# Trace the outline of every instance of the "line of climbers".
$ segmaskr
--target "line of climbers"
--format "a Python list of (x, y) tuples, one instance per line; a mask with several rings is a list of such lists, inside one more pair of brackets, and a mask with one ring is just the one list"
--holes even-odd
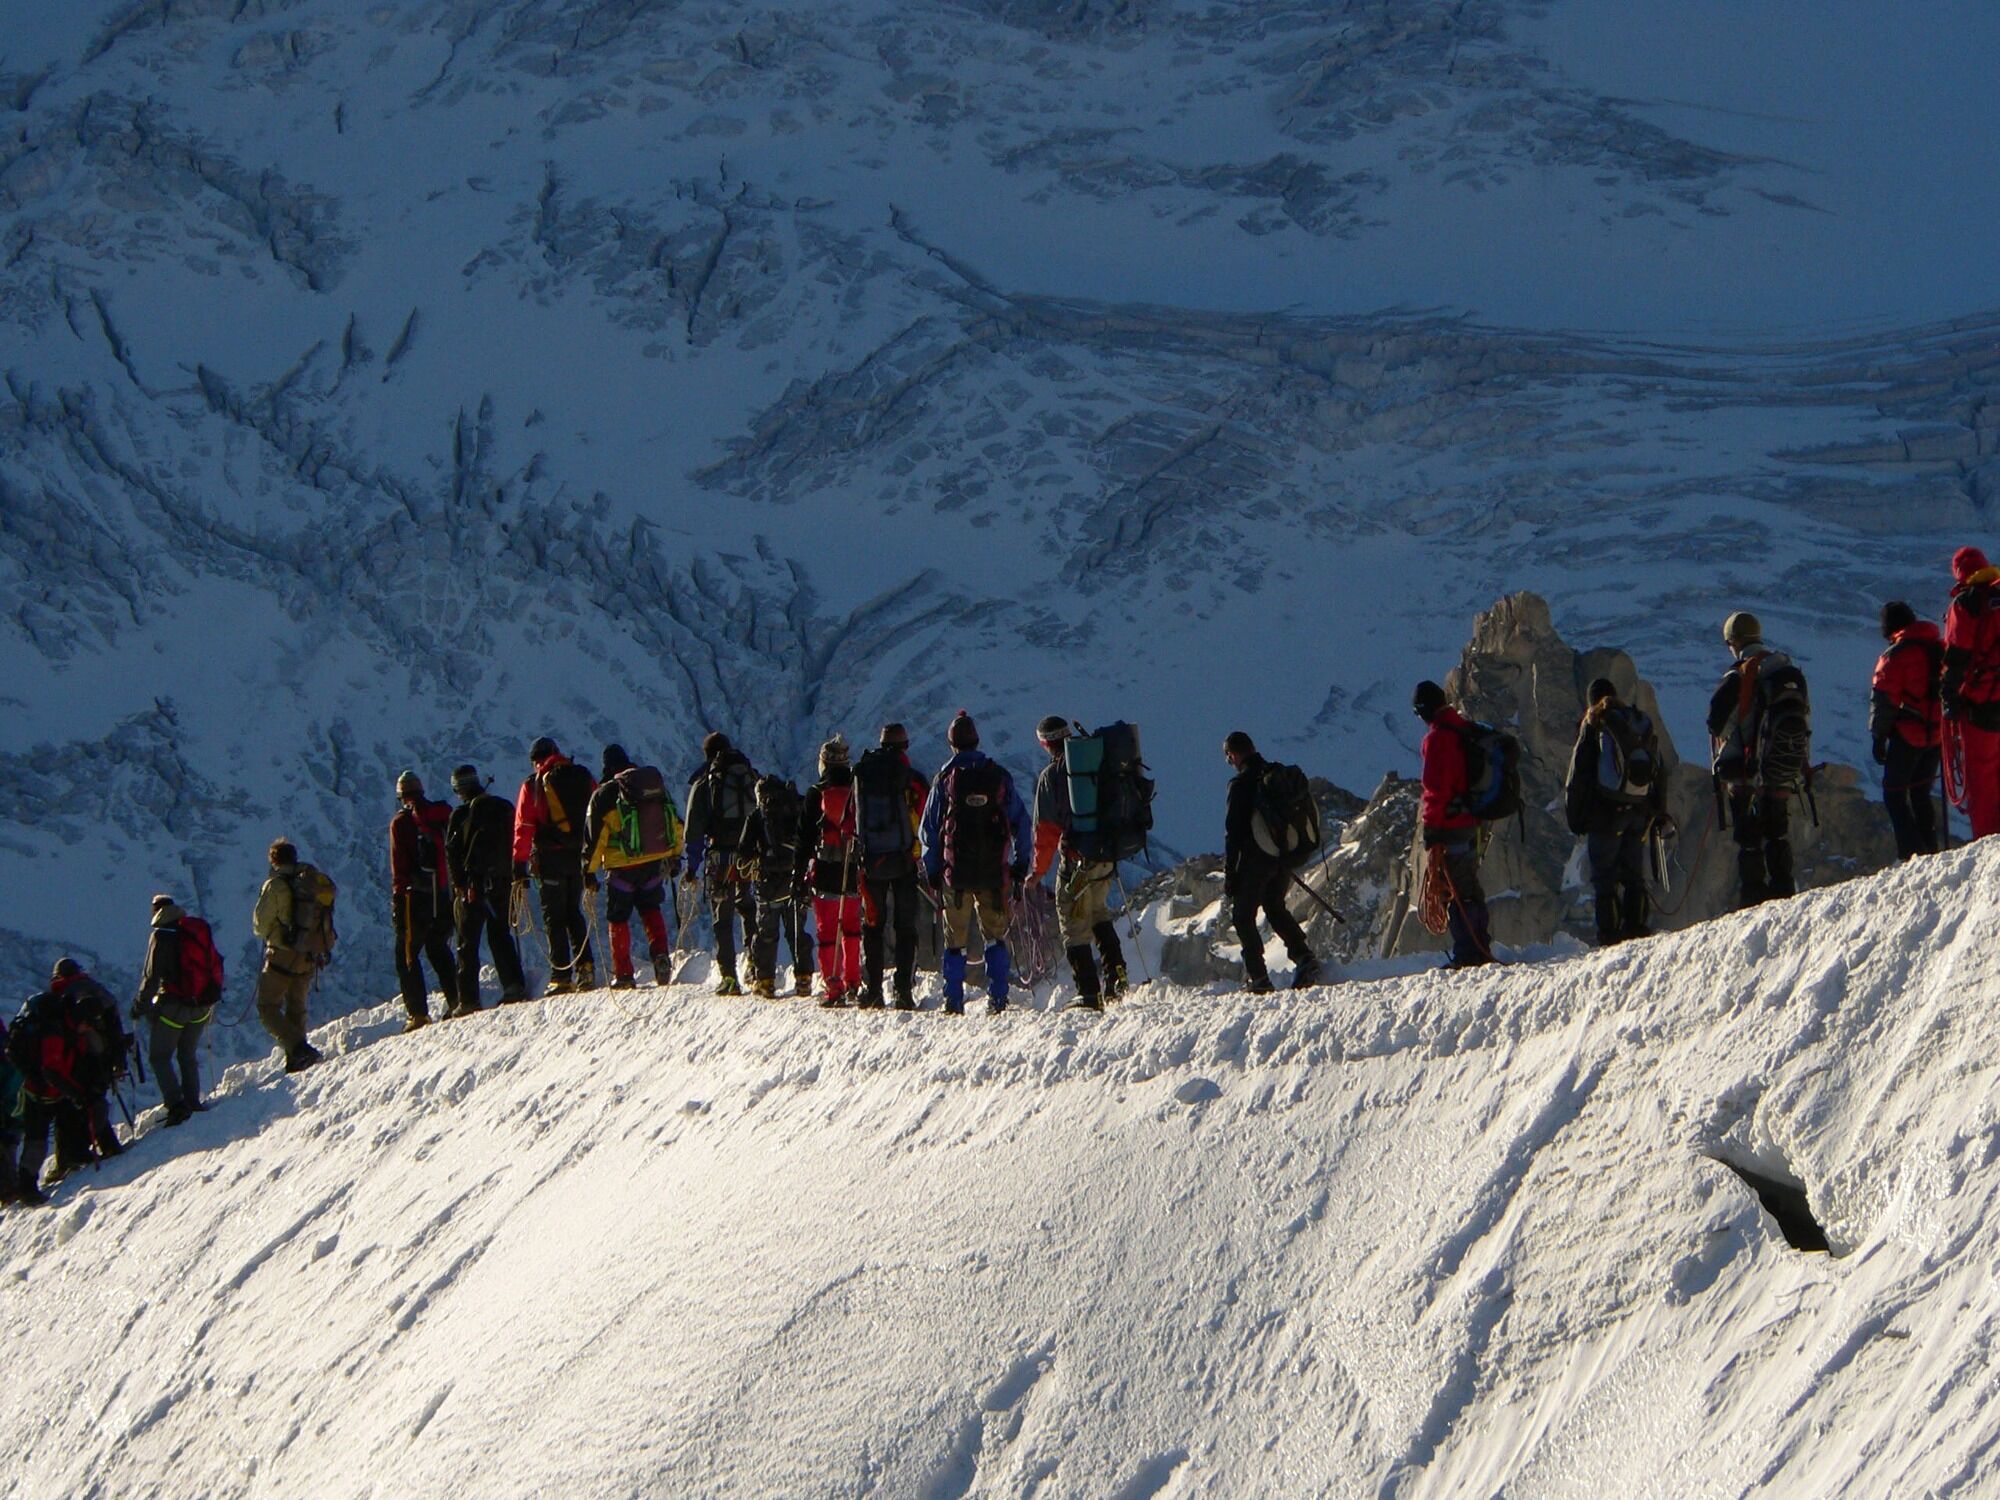
[[(720, 731), (705, 737), (684, 826), (661, 773), (608, 744), (595, 779), (544, 735), (530, 746), (531, 770), (510, 806), (467, 764), (451, 773), (456, 809), (428, 799), (415, 772), (399, 775), (389, 841), (397, 968), (409, 1030), (429, 1023), (426, 962), (454, 1017), (478, 1011), (481, 941), (489, 948), (505, 1004), (530, 998), (519, 947), (531, 882), (538, 888), (553, 994), (596, 984), (585, 898), (604, 880), (614, 988), (636, 985), (629, 921), (641, 918), (656, 983), (672, 978), (667, 891), (677, 879), (705, 898), (713, 924), (718, 994), (738, 995), (737, 927), (749, 952), (749, 992), (774, 999), (781, 938), (802, 996), (818, 965), (822, 1006), (883, 1007), (888, 934), (894, 932), (894, 1006), (913, 1010), (917, 935), (924, 904), (941, 927), (945, 1014), (962, 1014), (971, 940), (978, 933), (990, 1011), (1007, 1008), (1015, 897), (1055, 871), (1054, 907), (1080, 1007), (1098, 1009), (1127, 988), (1126, 963), (1108, 900), (1119, 862), (1144, 851), (1154, 797), (1133, 725), (1119, 722), (1087, 736), (1057, 715), (1036, 726), (1048, 762), (1035, 782), (1032, 816), (1007, 771), (980, 751), (977, 726), (962, 710), (947, 728), (948, 758), (932, 783), (910, 764), (908, 731), (892, 723), (857, 761), (839, 734), (823, 744), (811, 788), (758, 772)], [(1931, 798), (1942, 774), (1948, 799), (1967, 810), (1974, 839), (2000, 831), (2000, 570), (1970, 546), (1953, 555), (1954, 582), (1942, 632), (1898, 600), (1880, 611), (1885, 648), (1872, 675), (1869, 730), (1900, 858), (1937, 852), (1941, 833)], [(105, 988), (67, 957), (0, 1036), (0, 1201), (46, 1202), (38, 1184), (53, 1136), (52, 1180), (120, 1149), (108, 1106), (135, 1046)], [(1795, 894), (1791, 808), (1812, 802), (1810, 703), (1804, 673), (1740, 610), (1722, 625), (1731, 661), (1706, 715), (1718, 825), (1734, 833), (1741, 907)], [(1520, 744), (1504, 730), (1468, 719), (1428, 680), (1412, 693), (1422, 736), (1423, 919), (1450, 939), (1448, 965), (1473, 967), (1494, 958), (1479, 864), (1493, 827), (1521, 811)], [(1565, 818), (1585, 843), (1600, 943), (1648, 934), (1647, 850), (1662, 884), (1672, 826), (1656, 726), (1602, 678), (1592, 683), (1565, 779)], [(1320, 815), (1302, 769), (1265, 760), (1244, 731), (1228, 735), (1224, 881), (1249, 991), (1269, 992), (1259, 915), (1288, 950), (1294, 988), (1314, 984), (1323, 971), (1285, 897), (1321, 844)], [(203, 1109), (196, 1050), (223, 992), (224, 966), (206, 922), (159, 894), (133, 1015), (151, 1024), (149, 1052), (170, 1126)], [(309, 992), (336, 947), (334, 882), (278, 839), (251, 923), (266, 949), (254, 1003), (292, 1072), (321, 1060), (306, 1035)]]

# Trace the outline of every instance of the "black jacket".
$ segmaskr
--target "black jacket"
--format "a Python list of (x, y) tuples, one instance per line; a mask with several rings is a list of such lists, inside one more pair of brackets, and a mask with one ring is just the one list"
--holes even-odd
[(1603, 791), (1598, 776), (1604, 730), (1600, 715), (1604, 709), (1637, 714), (1635, 709), (1614, 699), (1605, 700), (1583, 715), (1565, 782), (1565, 815), (1570, 832), (1581, 835), (1640, 832), (1665, 811), (1666, 768), (1661, 757), (1657, 734), (1647, 716), (1643, 742), (1650, 752), (1654, 771), (1650, 792), (1643, 804), (1622, 800)]
[(1256, 842), (1253, 832), (1257, 785), (1267, 763), (1261, 755), (1251, 755), (1229, 783), (1226, 796), (1224, 865), (1226, 886), (1233, 889), (1239, 877), (1247, 872), (1268, 874), (1275, 863)]
[(451, 811), (446, 830), (446, 857), (451, 884), (458, 890), (507, 883), (511, 880), (514, 809), (506, 800), (490, 793), (482, 793)]

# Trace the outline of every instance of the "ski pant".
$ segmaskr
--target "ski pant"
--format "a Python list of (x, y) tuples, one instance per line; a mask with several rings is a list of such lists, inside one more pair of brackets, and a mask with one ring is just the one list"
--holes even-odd
[(1448, 962), (1457, 967), (1491, 961), (1490, 919), (1480, 873), (1480, 852), (1476, 830), (1452, 830), (1426, 835), (1429, 859), (1441, 860), (1447, 895), (1447, 927), (1451, 941)]
[(631, 918), (636, 911), (645, 930), (649, 954), (657, 970), (663, 961), (670, 961), (670, 939), (664, 914), (665, 882), (658, 863), (644, 869), (612, 872), (606, 878), (606, 916), (615, 976), (633, 978)]
[(1101, 994), (1100, 966), (1090, 944), (1095, 941), (1105, 975), (1120, 976), (1124, 971), (1122, 948), (1108, 906), (1109, 890), (1117, 871), (1113, 863), (1073, 860), (1065, 857), (1058, 869), (1055, 896), (1061, 937), (1080, 998), (1094, 998)]
[(551, 983), (567, 983), (584, 986), (595, 982), (595, 966), (590, 944), (590, 932), (582, 907), (584, 879), (580, 864), (546, 862), (537, 872), (542, 915), (551, 959)]
[(1593, 832), (1587, 836), (1586, 849), (1595, 901), (1595, 917), (1599, 942), (1606, 943), (1646, 934), (1650, 903), (1645, 882), (1645, 827), (1641, 826)]
[(22, 1093), (22, 1131), (16, 1181), (23, 1190), (38, 1188), (42, 1169), (48, 1155), (51, 1132), (58, 1118), (59, 1101), (43, 1098), (24, 1089)]
[(803, 899), (795, 896), (789, 871), (760, 877), (756, 885), (754, 933), (750, 940), (752, 973), (775, 984), (779, 940), (782, 935), (801, 991), (808, 985), (814, 969), (810, 936), (806, 930), (806, 907)]
[(424, 983), (423, 963), (426, 958), (449, 1007), (454, 1002), (457, 990), (456, 966), (450, 943), (451, 917), (448, 905), (433, 891), (413, 889), (394, 894), (395, 963), (403, 1002), (410, 1017), (429, 1018), (428, 997)]
[(898, 878), (870, 878), (871, 910), (862, 934), (865, 982), (870, 1000), (881, 1001), (885, 962), (885, 937), (893, 922), (894, 943), (895, 993), (898, 1002), (913, 999), (920, 897), (914, 872)]
[(1962, 717), (1955, 722), (1962, 749), (1965, 803), (1973, 839), (2000, 832), (2000, 731), (1981, 729)]
[(1770, 899), (1790, 897), (1796, 893), (1793, 852), (1789, 837), (1791, 798), (1785, 793), (1741, 784), (1730, 789), (1729, 799), (1732, 833), (1737, 844), (1740, 887), (1739, 907), (1746, 908)]
[(71, 1170), (103, 1155), (114, 1154), (103, 1146), (105, 1141), (115, 1141), (108, 1098), (102, 1091), (90, 1091), (80, 1100), (64, 1100), (55, 1105), (53, 1115), (56, 1160), (63, 1170)]
[(989, 997), (996, 1005), (1006, 1003), (1010, 962), (1006, 939), (1012, 917), (1000, 888), (982, 890), (945, 890), (940, 897), (940, 911), (943, 922), (945, 950), (941, 962), (947, 1010), (962, 1009), (967, 963), (966, 948), (975, 920), (983, 942)]
[(261, 1023), (290, 1059), (306, 1044), (307, 1006), (314, 970), (309, 966), (300, 973), (281, 965), (277, 951), (267, 951), (265, 965), (258, 978), (255, 1004)]
[(1286, 895), (1292, 879), (1289, 872), (1282, 866), (1257, 861), (1238, 869), (1232, 892), (1232, 924), (1241, 947), (1246, 978), (1252, 982), (1268, 983), (1268, 973), (1263, 951), (1264, 942), (1257, 928), (1260, 910), (1267, 919), (1273, 934), (1281, 939), (1294, 966), (1302, 964), (1313, 956), (1303, 927), (1287, 908)]
[(480, 948), (483, 934), (488, 943), (504, 1001), (522, 1000), (526, 994), (526, 981), (510, 920), (511, 882), (504, 878), (475, 883), (456, 903), (458, 1005), (465, 1009), (477, 1009), (480, 1004)]
[(737, 873), (732, 856), (722, 855), (710, 864), (706, 878), (706, 892), (712, 920), (718, 978), (737, 978), (737, 919), (741, 919), (743, 947), (754, 950), (757, 930), (757, 899), (754, 885)]
[(208, 1009), (195, 1009), (163, 1002), (150, 1017), (151, 1032), (148, 1053), (163, 1103), (170, 1112), (194, 1107), (201, 1099), (198, 1065), (198, 1047), (212, 1011)]
[(1898, 735), (1891, 735), (1883, 768), (1882, 794), (1901, 859), (1939, 852), (1939, 842), (1934, 794), (1941, 763), (1941, 751), (1936, 747), (1925, 748), (1912, 745)]
[(863, 898), (855, 894), (815, 896), (813, 900), (814, 923), (817, 936), (819, 968), (824, 980), (826, 997), (833, 998), (860, 990), (863, 976), (862, 958)]

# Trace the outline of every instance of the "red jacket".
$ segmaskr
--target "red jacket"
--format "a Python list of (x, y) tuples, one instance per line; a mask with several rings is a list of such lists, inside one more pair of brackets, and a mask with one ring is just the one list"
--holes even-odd
[(442, 802), (417, 797), (413, 803), (404, 805), (393, 817), (390, 829), (392, 892), (398, 896), (413, 889), (442, 894), (450, 885), (446, 873), (445, 836), (451, 810)]
[(1940, 744), (1942, 719), (1939, 680), (1943, 648), (1939, 628), (1928, 622), (1919, 622), (1898, 632), (1876, 663), (1872, 680), (1870, 727), (1872, 736), (1879, 741), (1894, 735), (1920, 749)]
[(1421, 743), (1422, 771), (1421, 823), (1426, 830), (1455, 830), (1477, 828), (1480, 819), (1452, 805), (1468, 791), (1468, 774), (1462, 734), (1471, 725), (1456, 709), (1446, 706), (1435, 715)]
[(565, 810), (572, 833), (567, 839), (560, 831), (547, 799), (543, 780), (558, 769), (571, 765), (569, 758), (558, 752), (537, 763), (534, 772), (522, 784), (516, 799), (512, 855), (517, 864), (527, 864), (536, 854), (539, 841), (557, 845), (567, 842), (573, 844), (581, 857), (590, 794), (596, 789), (596, 780), (584, 771), (579, 779), (580, 796), (572, 799), (579, 805)]
[(2000, 582), (2000, 569), (1982, 566), (1960, 578), (1947, 611), (1944, 638), (1946, 652), (1944, 682), (1946, 692), (1969, 704), (1984, 705), (2000, 701), (2000, 599), (1994, 586)]

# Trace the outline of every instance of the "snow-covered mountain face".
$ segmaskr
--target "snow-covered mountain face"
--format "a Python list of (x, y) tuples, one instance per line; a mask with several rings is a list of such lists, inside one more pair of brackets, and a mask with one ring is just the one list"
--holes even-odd
[(705, 728), (729, 729), (760, 763), (803, 774), (822, 735), (906, 718), (928, 766), (957, 707), (1025, 774), (1040, 714), (1138, 719), (1163, 782), (1161, 841), (1183, 852), (1218, 842), (1221, 734), (1234, 727), (1350, 786), (1412, 761), (1408, 685), (1451, 664), (1473, 612), (1515, 587), (1547, 595), (1571, 641), (1628, 648), (1680, 725), (1714, 676), (1721, 615), (1750, 605), (1816, 675), (1823, 750), (1857, 757), (1874, 605), (1898, 594), (1935, 606), (1950, 545), (1974, 532), (1995, 490), (2000, 339), (1979, 274), (2000, 198), (1970, 123), (2000, 17), (1968, 2), (1922, 30), (1879, 4), (1824, 7), (1808, 37), (1780, 4), (1676, 6), (1673, 25), (1599, 4), (1177, 5), (1158, 0), (751, 6), (545, 0), (153, 0), (10, 7), (0, 49), (0, 576), (6, 581), (0, 962), (17, 985), (40, 977), (57, 946), (129, 975), (149, 890), (170, 887), (208, 907), (235, 953), (268, 838), (283, 831), (344, 882), (350, 999), (387, 973), (379, 883), (394, 773), (476, 760), (510, 792), (534, 735), (550, 731), (591, 765), (609, 738), (680, 772)]

